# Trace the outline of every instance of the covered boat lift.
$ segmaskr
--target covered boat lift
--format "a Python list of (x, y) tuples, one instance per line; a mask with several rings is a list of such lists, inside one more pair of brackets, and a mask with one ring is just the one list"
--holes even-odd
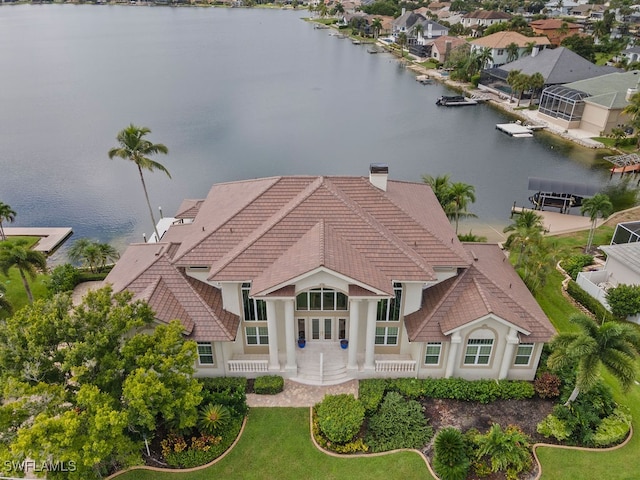
[(529, 198), (536, 210), (542, 210), (547, 207), (559, 208), (561, 213), (568, 213), (571, 207), (581, 206), (584, 197), (591, 197), (599, 192), (600, 187), (592, 185), (568, 181), (562, 181), (551, 179), (546, 179), (535, 177), (529, 177), (528, 182), (528, 189), (537, 192)]

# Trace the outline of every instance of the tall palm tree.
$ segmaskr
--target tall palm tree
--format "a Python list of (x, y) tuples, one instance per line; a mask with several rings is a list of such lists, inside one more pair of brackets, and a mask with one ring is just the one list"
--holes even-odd
[(374, 18), (371, 24), (372, 29), (373, 29), (375, 39), (376, 38), (378, 38), (383, 26), (380, 18)]
[(15, 242), (4, 242), (0, 244), (0, 270), (5, 276), (9, 276), (9, 270), (14, 267), (18, 269), (21, 278), (30, 303), (33, 303), (33, 296), (27, 278), (28, 275), (32, 280), (36, 278), (38, 271), (45, 272), (47, 264), (45, 255), (40, 252), (25, 247), (27, 240), (19, 240)]
[(591, 222), (591, 225), (585, 250), (585, 252), (589, 252), (591, 249), (597, 221), (598, 217), (606, 218), (613, 212), (613, 206), (607, 195), (599, 193), (590, 198), (583, 200), (581, 208), (581, 214), (589, 214)]
[(541, 73), (537, 72), (529, 76), (529, 86), (533, 91), (532, 100), (535, 96), (535, 93), (541, 91), (545, 84), (545, 78)]
[(2, 223), (4, 220), (10, 223), (15, 220), (16, 212), (7, 204), (0, 202), (0, 240), (6, 240), (6, 237)]
[(420, 23), (416, 23), (413, 28), (412, 30), (415, 35), (418, 42), (421, 40), (422, 35), (424, 32), (424, 25)]
[(464, 218), (475, 217), (476, 215), (467, 211), (468, 204), (475, 202), (475, 188), (471, 185), (460, 182), (451, 183), (450, 193), (451, 197), (449, 213), (455, 220), (455, 233), (458, 234), (459, 218)]
[(478, 61), (480, 70), (484, 69), (493, 62), (492, 51), (490, 47), (483, 47), (478, 54)]
[(119, 132), (116, 138), (120, 146), (110, 149), (108, 153), (109, 158), (119, 157), (131, 161), (136, 164), (140, 177), (156, 237), (156, 241), (160, 241), (160, 237), (158, 233), (152, 207), (151, 206), (143, 174), (143, 168), (150, 171), (159, 170), (164, 171), (170, 179), (171, 176), (166, 168), (161, 164), (148, 157), (151, 155), (160, 153), (167, 154), (168, 150), (166, 146), (162, 144), (154, 144), (144, 138), (145, 135), (151, 132), (147, 127), (139, 127), (132, 124)]
[(12, 307), (5, 295), (6, 291), (6, 288), (4, 284), (0, 283), (0, 311), (4, 310), (6, 312), (11, 313), (12, 311)]
[(526, 237), (530, 237), (538, 235), (541, 236), (544, 230), (544, 226), (542, 216), (531, 210), (525, 210), (520, 214), (518, 215), (515, 221), (503, 229), (503, 233), (510, 233), (505, 242), (505, 246), (508, 250), (513, 242), (524, 235)]
[(523, 51), (523, 55), (531, 55), (533, 52), (533, 50), (536, 46), (537, 45), (535, 41), (531, 41), (526, 43)]
[(581, 391), (587, 391), (595, 385), (598, 379), (601, 366), (605, 367), (622, 385), (623, 389), (627, 390), (633, 385), (637, 372), (636, 361), (640, 353), (640, 334), (636, 328), (630, 324), (612, 321), (606, 322), (599, 325), (591, 318), (583, 314), (575, 314), (569, 320), (580, 328), (580, 332), (565, 332), (558, 335), (552, 340), (551, 345), (553, 352), (548, 359), (548, 366), (553, 369), (557, 369), (577, 363), (577, 376), (574, 389), (565, 405), (572, 403)]
[(513, 98), (513, 94), (516, 90), (516, 88), (518, 84), (518, 78), (521, 74), (521, 70), (515, 69), (511, 70), (510, 70), (506, 79), (507, 83), (510, 87), (511, 92), (510, 97), (510, 102), (511, 102)]
[(400, 57), (403, 58), (404, 56), (404, 47), (407, 43), (407, 36), (405, 32), (401, 32), (398, 36), (396, 41), (400, 47)]
[(119, 252), (112, 246), (106, 243), (97, 243), (99, 262), (99, 271), (102, 271), (109, 262), (114, 262), (120, 258)]

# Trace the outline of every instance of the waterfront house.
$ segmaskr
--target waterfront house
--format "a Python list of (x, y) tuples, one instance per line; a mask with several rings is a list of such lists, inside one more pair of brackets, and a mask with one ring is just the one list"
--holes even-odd
[[(579, 273), (577, 277), (577, 284), (609, 310), (609, 306), (606, 300), (606, 293), (608, 289), (624, 284), (629, 285), (640, 285), (640, 221), (621, 223), (617, 225), (610, 245), (599, 247), (608, 256), (603, 268)], [(626, 318), (630, 321), (640, 324), (640, 314)]]
[(591, 133), (595, 136), (611, 133), (612, 128), (622, 127), (629, 123), (629, 116), (622, 113), (623, 109), (629, 104), (630, 97), (638, 91), (638, 84), (640, 80), (640, 71), (634, 70), (626, 72), (618, 72), (560, 85), (548, 87), (542, 92), (538, 114), (541, 119), (567, 129), (580, 129)]
[(478, 52), (488, 47), (491, 51), (492, 59), (490, 63), (486, 68), (492, 68), (503, 65), (509, 60), (509, 55), (508, 46), (514, 44), (518, 46), (518, 58), (526, 54), (529, 48), (529, 44), (533, 44), (532, 47), (540, 51), (550, 46), (550, 40), (546, 37), (527, 37), (519, 33), (511, 31), (501, 31), (481, 38), (475, 39), (470, 42), (472, 52)]
[(447, 36), (443, 36), (429, 42), (428, 43), (431, 49), (430, 57), (435, 59), (442, 63), (446, 62), (452, 52), (456, 49), (466, 44), (466, 41), (457, 37)]
[(106, 280), (116, 292), (128, 290), (154, 308), (158, 323), (179, 319), (185, 327), (185, 337), (198, 342), (198, 376), (252, 376), (276, 374), (310, 383), (329, 384), (356, 378), (389, 377), (453, 377), (533, 380), (544, 343), (554, 335), (554, 329), (497, 244), (461, 244), (430, 187), (424, 184), (389, 180), (387, 165), (373, 164), (368, 177), (326, 176), (285, 176), (215, 184), (205, 199), (185, 200), (159, 242), (130, 245)]
[(494, 11), (478, 10), (464, 14), (461, 18), (461, 24), (466, 28), (473, 29), (473, 36), (476, 37), (482, 36), (482, 32), (488, 27), (492, 25), (510, 21), (514, 17), (506, 12)]

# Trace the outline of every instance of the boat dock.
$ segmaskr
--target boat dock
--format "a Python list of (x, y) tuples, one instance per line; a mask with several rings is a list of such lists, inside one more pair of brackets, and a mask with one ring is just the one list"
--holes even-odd
[(62, 245), (67, 238), (73, 234), (72, 228), (68, 227), (58, 228), (40, 227), (4, 227), (5, 236), (33, 236), (40, 237), (39, 241), (34, 245), (33, 249), (48, 255), (53, 252)]
[(442, 96), (437, 99), (436, 105), (449, 107), (464, 106), (476, 105), (479, 103), (477, 100), (466, 97), (460, 95), (458, 96)]
[(505, 124), (496, 124), (496, 129), (497, 129), (513, 137), (520, 138), (528, 138), (533, 137), (533, 132), (530, 128), (517, 123), (507, 123)]

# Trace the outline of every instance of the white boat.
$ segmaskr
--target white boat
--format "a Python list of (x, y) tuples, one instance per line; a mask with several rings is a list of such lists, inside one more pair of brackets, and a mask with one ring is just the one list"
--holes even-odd
[(458, 106), (464, 106), (477, 105), (479, 101), (460, 95), (454, 96), (442, 96), (437, 99), (436, 105), (441, 106), (453, 107)]

